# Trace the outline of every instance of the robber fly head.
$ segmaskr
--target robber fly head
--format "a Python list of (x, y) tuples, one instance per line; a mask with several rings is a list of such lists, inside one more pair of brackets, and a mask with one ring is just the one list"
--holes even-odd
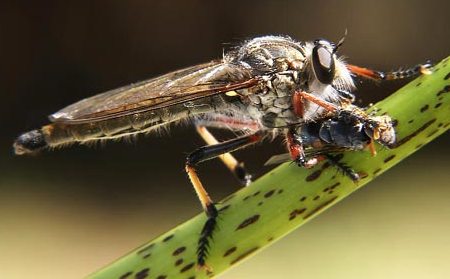
[(318, 39), (314, 41), (306, 44), (305, 50), (308, 68), (306, 69), (309, 73), (310, 85), (316, 81), (317, 85), (314, 87), (319, 87), (323, 89), (330, 86), (339, 90), (351, 90), (355, 87), (350, 72), (347, 68), (345, 63), (342, 58), (338, 57), (337, 51), (343, 42), (342, 38), (337, 45), (325, 39)]
[(364, 124), (364, 130), (367, 135), (374, 140), (387, 147), (392, 146), (395, 142), (396, 138), (394, 126), (391, 117), (385, 115), (380, 116), (374, 116), (369, 118)]

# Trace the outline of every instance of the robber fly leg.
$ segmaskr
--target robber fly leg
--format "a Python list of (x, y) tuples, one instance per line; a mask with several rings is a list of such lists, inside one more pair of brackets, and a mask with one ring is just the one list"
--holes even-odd
[(303, 91), (295, 91), (292, 98), (293, 105), (295, 114), (301, 117), (303, 117), (304, 111), (304, 102), (305, 100), (310, 101), (325, 109), (330, 112), (335, 112), (339, 109), (335, 105), (313, 95)]
[(331, 165), (335, 167), (342, 173), (348, 177), (355, 182), (359, 181), (360, 177), (359, 174), (350, 167), (343, 163), (339, 161), (340, 159), (339, 157), (334, 155), (328, 154), (323, 154), (323, 155)]
[[(251, 182), (252, 177), (246, 170), (243, 162), (239, 162), (234, 156), (229, 153), (223, 154), (218, 156), (224, 164), (244, 186), (248, 186)], [(197, 126), (197, 131), (204, 141), (209, 145), (215, 145), (219, 143), (215, 137), (210, 132), (205, 126)]]
[(218, 212), (211, 198), (204, 188), (197, 174), (196, 167), (199, 163), (212, 159), (226, 153), (234, 151), (255, 143), (261, 140), (264, 136), (260, 133), (256, 133), (251, 135), (241, 137), (220, 143), (199, 148), (190, 154), (187, 158), (185, 168), (191, 182), (196, 192), (204, 210), (208, 218), (203, 227), (199, 240), (197, 250), (197, 262), (199, 267), (207, 268), (205, 263), (208, 252), (209, 243), (216, 225), (216, 219), (218, 215)]
[(317, 158), (307, 159), (304, 152), (303, 145), (296, 135), (295, 129), (291, 129), (287, 132), (286, 136), (286, 140), (288, 149), (292, 160), (299, 166), (307, 168), (311, 168), (312, 167), (318, 163)]
[(413, 67), (402, 70), (387, 72), (378, 71), (374, 70), (353, 65), (346, 65), (352, 74), (362, 77), (375, 80), (390, 80), (403, 79), (419, 75), (420, 74), (431, 74), (431, 69), (433, 65), (430, 61), (423, 64), (419, 64)]

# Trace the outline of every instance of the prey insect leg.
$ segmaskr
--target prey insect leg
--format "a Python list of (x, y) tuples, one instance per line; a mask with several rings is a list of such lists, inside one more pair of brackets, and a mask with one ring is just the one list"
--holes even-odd
[(211, 198), (204, 188), (197, 174), (196, 167), (199, 163), (212, 159), (226, 153), (234, 151), (255, 143), (261, 140), (263, 137), (263, 133), (257, 133), (237, 138), (217, 144), (201, 147), (190, 154), (187, 158), (185, 168), (191, 182), (196, 192), (204, 210), (208, 218), (203, 227), (199, 240), (197, 250), (197, 263), (199, 267), (208, 268), (205, 263), (208, 252), (209, 243), (216, 225), (216, 219), (218, 215), (218, 212)]
[(307, 159), (304, 152), (303, 145), (299, 139), (296, 135), (295, 137), (296, 133), (295, 129), (291, 128), (286, 134), (286, 137), (287, 145), (291, 158), (297, 165), (302, 167), (309, 168), (313, 167), (318, 162), (316, 158)]
[(390, 80), (403, 79), (419, 75), (420, 74), (431, 74), (432, 63), (426, 62), (426, 63), (417, 65), (413, 67), (402, 70), (386, 72), (378, 71), (366, 68), (348, 64), (347, 67), (352, 74), (362, 77), (375, 80)]
[[(246, 170), (243, 162), (239, 162), (231, 153), (226, 153), (218, 156), (224, 164), (244, 186), (248, 186), (251, 182), (252, 177)], [(198, 133), (202, 138), (208, 145), (215, 145), (220, 143), (218, 141), (205, 126), (197, 126), (196, 129)]]
[(356, 172), (350, 167), (343, 163), (339, 162), (339, 157), (334, 155), (328, 154), (324, 154), (321, 156), (324, 156), (327, 161), (333, 166), (335, 167), (342, 173), (348, 177), (355, 182), (357, 182), (360, 178), (359, 174)]

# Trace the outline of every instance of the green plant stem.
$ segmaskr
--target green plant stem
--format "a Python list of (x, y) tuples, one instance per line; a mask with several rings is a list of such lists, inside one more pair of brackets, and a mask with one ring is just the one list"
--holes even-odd
[[(357, 171), (365, 174), (358, 184), (323, 164), (309, 170), (303, 169), (289, 163), (281, 165), (257, 180), (248, 187), (242, 189), (228, 197), (219, 204), (220, 216), (218, 222), (219, 229), (215, 232), (207, 262), (217, 275), (231, 267), (307, 222), (402, 160), (450, 128), (450, 58), (447, 58), (435, 67), (433, 74), (419, 77), (389, 97), (375, 105), (372, 109), (377, 109), (377, 114), (387, 113), (397, 121), (397, 143), (395, 148), (388, 149), (377, 146), (378, 154), (372, 158), (368, 152), (347, 152), (342, 160)], [(138, 248), (88, 277), (89, 278), (209, 278), (204, 270), (197, 270), (195, 265), (197, 243), (201, 229), (205, 221), (205, 215), (202, 213)]]

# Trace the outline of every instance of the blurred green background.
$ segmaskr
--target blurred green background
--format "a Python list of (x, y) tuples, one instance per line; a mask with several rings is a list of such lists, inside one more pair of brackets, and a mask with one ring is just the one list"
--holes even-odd
[[(0, 278), (81, 278), (179, 223), (200, 212), (200, 206), (183, 171), (184, 156), (202, 143), (193, 130), (185, 125), (173, 127), (169, 133), (144, 137), (130, 143), (114, 142), (92, 147), (78, 146), (29, 157), (13, 157), (11, 143), (18, 134), (46, 123), (46, 115), (84, 97), (183, 67), (221, 57), (223, 48), (254, 36), (268, 34), (287, 34), (299, 40), (310, 40), (321, 37), (336, 41), (348, 30), (347, 40), (341, 51), (354, 64), (385, 70), (411, 65), (430, 59), (438, 61), (450, 54), (450, 36), (448, 17), (450, 5), (449, 1), (312, 1), (0, 1), (0, 92), (3, 104), (0, 115)], [(449, 132), (372, 183), (308, 224), (223, 276), (229, 278), (450, 278), (448, 263), (450, 259), (450, 213)], [(238, 189), (236, 181), (217, 161), (200, 166), (200, 174), (214, 198), (218, 200)], [(263, 164), (270, 156), (284, 150), (280, 142), (265, 143), (236, 154), (257, 177), (267, 171)], [(377, 84), (366, 82), (359, 85), (358, 96), (362, 104), (375, 102), (401, 86), (403, 82)]]

